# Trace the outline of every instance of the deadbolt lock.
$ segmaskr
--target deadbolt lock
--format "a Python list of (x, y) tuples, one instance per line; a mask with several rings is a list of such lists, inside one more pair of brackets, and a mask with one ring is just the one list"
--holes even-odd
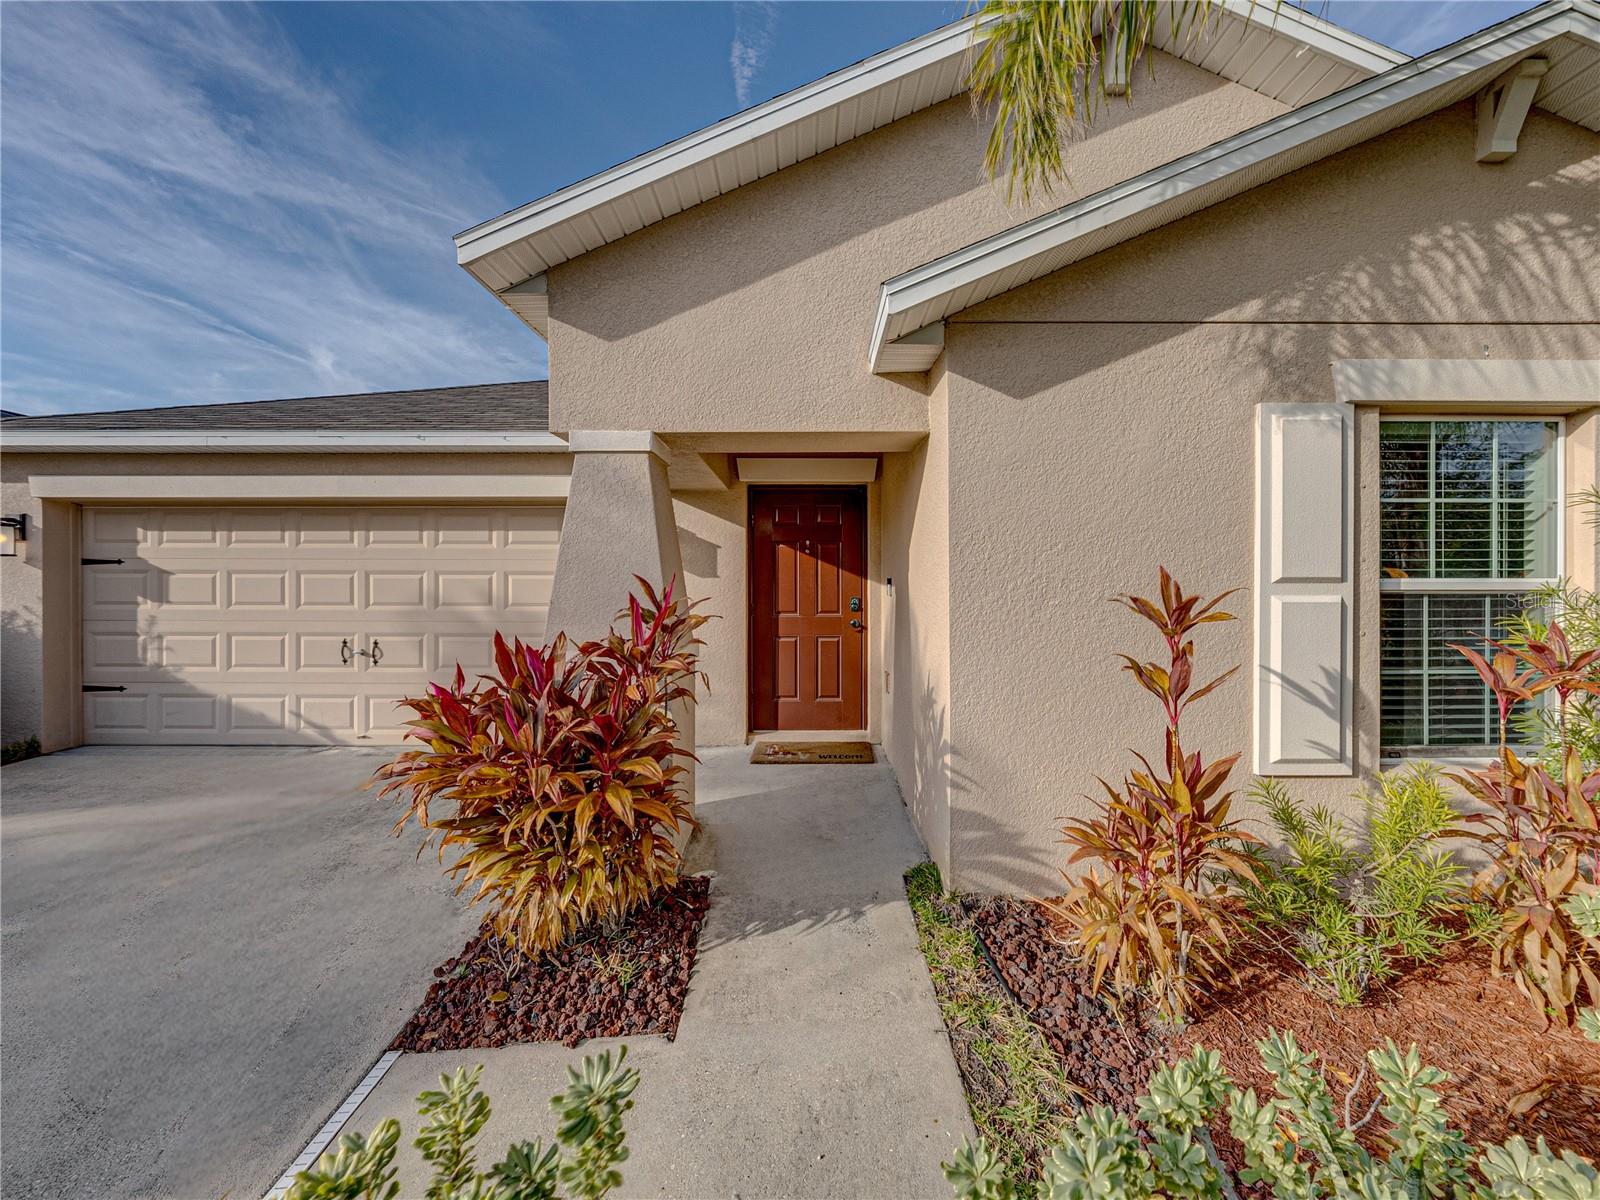
[(849, 611), (854, 612), (861, 612), (861, 598), (858, 596), (852, 596), (849, 601)]

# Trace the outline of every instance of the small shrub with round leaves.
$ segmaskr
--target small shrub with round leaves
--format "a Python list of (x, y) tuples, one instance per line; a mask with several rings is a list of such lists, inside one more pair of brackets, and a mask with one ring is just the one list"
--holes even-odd
[[(1189, 1057), (1155, 1071), (1137, 1109), (1137, 1126), (1105, 1106), (1090, 1106), (1066, 1127), (1034, 1185), (1018, 1185), (982, 1141), (966, 1145), (944, 1169), (958, 1200), (1187, 1200), (1238, 1199), (1241, 1186), (1284, 1200), (1444, 1200), (1600, 1200), (1600, 1172), (1572, 1152), (1553, 1153), (1542, 1138), (1531, 1148), (1521, 1137), (1476, 1152), (1449, 1124), (1436, 1087), (1448, 1078), (1440, 1070), (1424, 1065), (1415, 1047), (1403, 1052), (1391, 1043), (1367, 1056), (1380, 1097), (1365, 1114), (1335, 1102), (1313, 1054), (1300, 1050), (1292, 1034), (1274, 1032), (1257, 1045), (1264, 1065), (1273, 1077), (1275, 1096), (1264, 1099), (1240, 1087), (1223, 1071), (1218, 1054), (1198, 1047)], [(1208, 1127), (1221, 1117), (1244, 1150), (1245, 1168), (1235, 1177), (1216, 1155)], [(1380, 1116), (1384, 1124), (1386, 1153), (1374, 1155), (1358, 1142), (1355, 1131)]]
[[(620, 1165), (628, 1158), (622, 1122), (640, 1078), (636, 1070), (622, 1066), (627, 1052), (624, 1046), (614, 1060), (610, 1052), (584, 1058), (580, 1067), (568, 1067), (569, 1087), (550, 1101), (560, 1121), (555, 1144), (547, 1146), (537, 1139), (512, 1145), (502, 1160), (483, 1173), (476, 1168), (476, 1141), (491, 1112), (490, 1099), (477, 1087), (482, 1067), (458, 1069), (452, 1076), (441, 1076), (441, 1087), (419, 1095), (419, 1112), (427, 1121), (413, 1142), (433, 1171), (425, 1195), (428, 1200), (554, 1200), (563, 1195), (575, 1200), (598, 1200), (623, 1184)], [(393, 1162), (401, 1132), (399, 1122), (388, 1118), (370, 1135), (343, 1135), (338, 1150), (324, 1155), (313, 1167), (296, 1175), (286, 1200), (395, 1200), (400, 1191)]]

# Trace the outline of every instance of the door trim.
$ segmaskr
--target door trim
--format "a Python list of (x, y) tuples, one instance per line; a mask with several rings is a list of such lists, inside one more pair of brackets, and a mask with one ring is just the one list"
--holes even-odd
[[(745, 721), (747, 738), (757, 735), (803, 733), (812, 740), (827, 740), (850, 732), (863, 737), (872, 727), (874, 700), (869, 686), (877, 641), (872, 615), (873, 496), (868, 484), (798, 484), (751, 485), (746, 488), (746, 623), (745, 652), (746, 702)], [(755, 637), (756, 625), (755, 517), (758, 499), (775, 493), (827, 491), (856, 496), (859, 504), (862, 522), (862, 617), (867, 626), (860, 659), (861, 729), (852, 731), (787, 730), (762, 728), (755, 721), (757, 703)]]

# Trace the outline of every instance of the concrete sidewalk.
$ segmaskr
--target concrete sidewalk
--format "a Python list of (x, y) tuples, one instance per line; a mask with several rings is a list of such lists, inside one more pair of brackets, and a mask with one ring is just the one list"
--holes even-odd
[[(972, 1131), (962, 1089), (916, 941), (901, 874), (923, 856), (888, 766), (750, 766), (747, 747), (707, 750), (699, 774), (699, 808), (705, 831), (691, 852), (694, 869), (716, 870), (712, 901), (678, 1038), (624, 1038), (642, 1079), (629, 1120), (623, 1196), (720, 1197), (938, 1197), (950, 1194), (939, 1167)], [(552, 1044), (403, 1056), (346, 1128), (367, 1131), (388, 1115), (402, 1120), (402, 1195), (421, 1194), (422, 1163), (410, 1144), (417, 1122), (413, 1098), (446, 1071), (480, 1062), (495, 1111), (483, 1137), (480, 1166), (496, 1161), (508, 1142), (554, 1132), (547, 1100), (565, 1086), (565, 1066), (615, 1042), (601, 1040), (572, 1049)]]

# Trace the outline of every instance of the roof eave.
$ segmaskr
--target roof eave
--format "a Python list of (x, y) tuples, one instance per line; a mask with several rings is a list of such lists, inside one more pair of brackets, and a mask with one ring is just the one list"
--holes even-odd
[(539, 453), (564, 452), (570, 449), (566, 440), (548, 432), (447, 431), (223, 430), (207, 431), (90, 429), (7, 431), (0, 427), (0, 446), (7, 452), (114, 453), (199, 453), (203, 452), (326, 453), (437, 452), (460, 453)]

